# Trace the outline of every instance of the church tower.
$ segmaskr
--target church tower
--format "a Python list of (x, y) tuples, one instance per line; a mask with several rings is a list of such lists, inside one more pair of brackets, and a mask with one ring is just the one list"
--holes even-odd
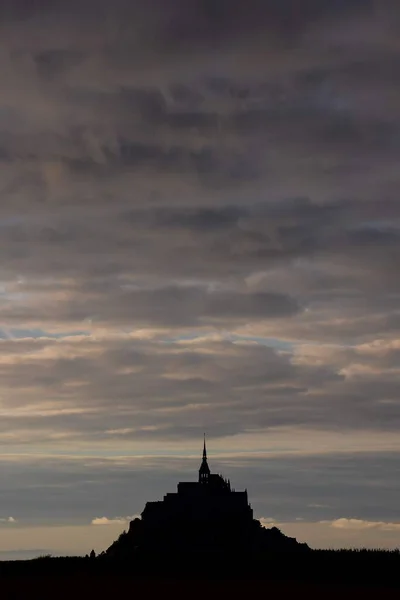
[(210, 474), (210, 471), (207, 460), (207, 454), (206, 449), (205, 434), (204, 436), (204, 440), (203, 453), (202, 462), (199, 471), (199, 483), (203, 484), (204, 483), (208, 483)]

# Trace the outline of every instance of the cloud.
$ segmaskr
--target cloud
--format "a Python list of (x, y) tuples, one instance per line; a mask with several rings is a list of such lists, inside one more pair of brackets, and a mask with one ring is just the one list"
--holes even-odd
[(136, 516), (130, 516), (128, 517), (114, 517), (110, 519), (111, 518), (103, 517), (97, 517), (93, 519), (92, 518), (91, 524), (94, 525), (121, 525), (129, 523), (129, 521), (133, 520)]
[(277, 520), (271, 517), (260, 517), (259, 520), (264, 527), (270, 527), (274, 525), (275, 525), (276, 521)]
[(17, 521), (17, 520), (10, 516), (11, 517), (4, 518), (0, 518), (0, 523), (16, 523)]
[[(0, 372), (10, 391), (1, 411), (0, 443), (8, 445), (22, 439), (24, 444), (59, 444), (72, 440), (76, 443), (121, 442), (121, 434), (126, 440), (157, 441), (176, 438), (187, 442), (206, 428), (210, 435), (225, 436), (278, 427), (314, 431), (315, 440), (319, 431), (366, 432), (396, 432), (398, 425), (396, 397), (399, 375), (396, 365), (396, 348), (394, 342), (373, 346), (367, 351), (365, 345), (349, 347), (337, 345), (289, 344), (282, 349), (279, 340), (252, 339), (224, 334), (186, 338), (183, 331), (177, 338), (165, 336), (141, 340), (129, 335), (73, 336), (64, 339), (6, 340), (0, 344), (4, 351), (0, 356)], [(118, 402), (118, 412), (112, 411)]]
[(331, 527), (339, 529), (362, 530), (373, 529), (377, 529), (385, 531), (395, 531), (400, 530), (400, 523), (387, 522), (379, 521), (367, 521), (359, 519), (349, 518), (340, 518), (335, 520), (331, 522)]

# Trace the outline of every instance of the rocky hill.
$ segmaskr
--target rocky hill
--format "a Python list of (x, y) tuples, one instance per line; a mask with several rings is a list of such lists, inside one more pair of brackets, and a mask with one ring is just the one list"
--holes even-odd
[(175, 521), (156, 528), (147, 525), (144, 520), (137, 518), (130, 522), (128, 531), (122, 533), (119, 537), (106, 551), (106, 556), (115, 559), (124, 559), (143, 553), (183, 553), (219, 553), (249, 554), (264, 552), (302, 552), (310, 550), (306, 543), (300, 543), (294, 538), (286, 536), (276, 527), (266, 528), (261, 525), (260, 521), (253, 519), (248, 526), (238, 523), (213, 520), (208, 522), (194, 520), (190, 523), (179, 523)]

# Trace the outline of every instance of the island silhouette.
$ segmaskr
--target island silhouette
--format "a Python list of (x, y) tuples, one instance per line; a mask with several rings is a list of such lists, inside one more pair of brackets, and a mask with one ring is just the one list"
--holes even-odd
[(177, 492), (167, 493), (161, 501), (147, 502), (141, 514), (141, 518), (136, 518), (130, 522), (128, 531), (124, 532), (105, 552), (107, 557), (115, 559), (125, 559), (145, 553), (200, 553), (204, 554), (213, 553), (240, 555), (263, 551), (289, 552), (310, 550), (308, 545), (286, 536), (276, 527), (266, 528), (262, 526), (259, 520), (254, 519), (251, 505), (248, 500), (247, 490), (237, 491), (232, 488), (230, 481), (219, 474), (212, 473), (208, 464), (206, 442), (204, 437), (203, 453), (197, 481), (179, 482), (177, 486)]
[(248, 499), (247, 490), (239, 491), (233, 489), (229, 480), (216, 473), (212, 473), (208, 464), (206, 442), (204, 437), (203, 454), (198, 474), (198, 481), (182, 481), (178, 483), (177, 492), (167, 493), (161, 501), (147, 502), (140, 517), (130, 522), (128, 531), (122, 533), (118, 539), (106, 550), (106, 556), (115, 559), (125, 559), (135, 554), (168, 552), (181, 553), (228, 553), (242, 554), (262, 550), (289, 551), (300, 551), (310, 550), (307, 545), (285, 535), (276, 527), (265, 529), (258, 520), (253, 518), (253, 510)]

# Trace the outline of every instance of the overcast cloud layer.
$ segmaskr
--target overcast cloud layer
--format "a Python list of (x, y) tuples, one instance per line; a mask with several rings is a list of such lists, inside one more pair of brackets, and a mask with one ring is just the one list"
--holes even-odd
[[(120, 519), (140, 512), (151, 488), (157, 499), (188, 473), (189, 460), (195, 478), (203, 430), (208, 433), (210, 454), (238, 488), (247, 486), (258, 517), (285, 524), (302, 519), (312, 527), (300, 534), (305, 539), (319, 523), (318, 545), (350, 543), (343, 531), (355, 531), (350, 544), (396, 544), (400, 531), (388, 526), (396, 540), (383, 537), (384, 523), (397, 524), (399, 491), (392, 481), (399, 468), (400, 312), (400, 204), (398, 200), (400, 144), (399, 6), (390, 0), (218, 0), (10, 1), (2, 0), (0, 24), (0, 325), (0, 451), (19, 468), (3, 487), (0, 526), (17, 530), (21, 523), (82, 525), (96, 519)], [(133, 456), (118, 485), (111, 481), (108, 459)], [(94, 475), (105, 495), (70, 485), (70, 481), (88, 481)], [(42, 489), (44, 473), (48, 485), (59, 485), (57, 495), (30, 496), (32, 489)], [(299, 460), (308, 485), (303, 499), (297, 494)], [(27, 533), (27, 549), (42, 548), (40, 538)], [(348, 478), (344, 463), (362, 478)], [(378, 484), (373, 477), (374, 468), (382, 472)], [(160, 480), (146, 488), (146, 477)], [(245, 471), (234, 461), (249, 461)], [(306, 506), (320, 505), (318, 515)]]

